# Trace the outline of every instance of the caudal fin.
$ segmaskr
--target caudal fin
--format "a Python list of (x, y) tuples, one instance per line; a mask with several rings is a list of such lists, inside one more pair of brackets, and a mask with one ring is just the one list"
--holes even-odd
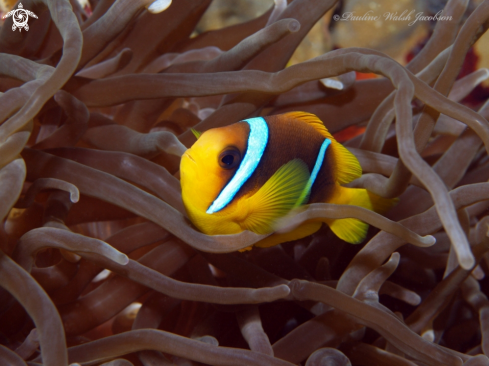
[[(376, 212), (382, 214), (386, 212), (396, 204), (399, 199), (386, 199), (370, 192), (364, 189), (349, 188), (338, 186), (335, 193), (332, 198), (331, 203), (340, 204), (356, 205)], [(355, 244), (361, 243), (365, 239), (369, 225), (357, 219), (351, 218), (346, 219), (338, 219), (334, 220), (330, 219), (325, 220), (326, 223), (337, 236), (348, 243)]]

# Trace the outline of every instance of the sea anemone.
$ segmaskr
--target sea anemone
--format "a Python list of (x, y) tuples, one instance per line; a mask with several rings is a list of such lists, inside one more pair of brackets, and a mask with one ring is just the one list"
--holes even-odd
[[(489, 73), (485, 68), (458, 79), (466, 54), (489, 26), (489, 1), (484, 1), (465, 19), (467, 0), (449, 0), (443, 13), (448, 19), (438, 22), (424, 48), (404, 67), (380, 51), (364, 48), (342, 48), (291, 66), (286, 63), (315, 23), (337, 4), (335, 0), (277, 0), (273, 9), (250, 21), (196, 35), (192, 33), (212, 0), (98, 0), (90, 16), (73, 0), (23, 1), (23, 6), (39, 16), (29, 23), (29, 31), (12, 31), (12, 17), (7, 17), (0, 31), (0, 353), (0, 364), (58, 366), (72, 364), (135, 365), (407, 365), (489, 365), (489, 304), (485, 274), (489, 269), (489, 182), (489, 104), (477, 105), (477, 112), (461, 102)], [(315, 204), (281, 221), (276, 230), (286, 231), (313, 217), (340, 218), (355, 217), (372, 225), (363, 245), (347, 245), (325, 227), (311, 237), (271, 247), (238, 252), (264, 238), (250, 231), (228, 236), (207, 236), (197, 231), (188, 220), (181, 199), (178, 167), (181, 154), (196, 140), (191, 130), (203, 131), (254, 116), (264, 116), (288, 111), (304, 111), (316, 114), (333, 134), (352, 126), (365, 126), (365, 132), (344, 142), (361, 163), (364, 175), (350, 184), (388, 198), (400, 197), (399, 204), (385, 217), (352, 205)], [(356, 81), (354, 72), (379, 74), (379, 78)]]

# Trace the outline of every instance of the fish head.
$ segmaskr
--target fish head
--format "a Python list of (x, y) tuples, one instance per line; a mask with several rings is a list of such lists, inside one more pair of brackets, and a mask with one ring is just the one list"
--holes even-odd
[(187, 211), (197, 211), (201, 214), (206, 212), (209, 207), (236, 172), (246, 151), (249, 131), (249, 126), (244, 121), (227, 126), (208, 130), (201, 135), (191, 148), (184, 153), (181, 160), (180, 168), (182, 196)]

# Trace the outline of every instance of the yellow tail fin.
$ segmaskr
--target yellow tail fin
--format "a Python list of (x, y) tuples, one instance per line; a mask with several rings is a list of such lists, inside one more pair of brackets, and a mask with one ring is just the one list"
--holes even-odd
[[(399, 199), (387, 199), (374, 194), (364, 189), (349, 188), (338, 186), (330, 203), (341, 204), (356, 205), (376, 212), (382, 214), (386, 212), (396, 204)], [(346, 219), (330, 219), (324, 220), (325, 222), (338, 237), (347, 242), (353, 244), (361, 243), (365, 238), (369, 225), (357, 219), (351, 218)]]

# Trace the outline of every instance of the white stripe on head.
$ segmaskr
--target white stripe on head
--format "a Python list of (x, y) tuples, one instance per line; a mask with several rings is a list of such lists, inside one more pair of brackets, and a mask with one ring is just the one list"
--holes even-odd
[(212, 214), (221, 210), (230, 203), (244, 183), (246, 182), (256, 169), (262, 157), (268, 141), (268, 137), (269, 133), (267, 124), (263, 117), (256, 117), (242, 121), (248, 123), (250, 127), (250, 131), (248, 139), (248, 146), (244, 157), (236, 173), (223, 189), (215, 200), (205, 213)]

